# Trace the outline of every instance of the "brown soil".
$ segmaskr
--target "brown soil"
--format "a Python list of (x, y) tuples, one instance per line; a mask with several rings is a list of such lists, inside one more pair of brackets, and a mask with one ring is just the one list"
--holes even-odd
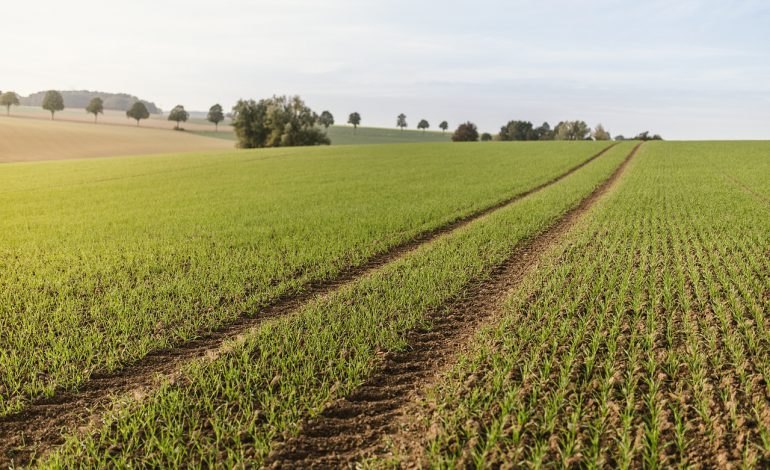
[(308, 284), (302, 292), (283, 297), (261, 311), (256, 316), (240, 317), (217, 331), (207, 333), (195, 340), (167, 349), (155, 351), (134, 363), (112, 373), (97, 372), (91, 376), (85, 384), (75, 391), (59, 390), (54, 397), (36, 400), (29, 404), (20, 412), (0, 417), (0, 467), (26, 465), (64, 441), (64, 435), (83, 427), (90, 428), (99, 423), (101, 413), (108, 409), (116, 397), (130, 395), (141, 397), (154, 388), (163, 380), (174, 377), (184, 365), (196, 360), (216, 357), (224, 343), (238, 337), (267, 320), (293, 313), (317, 297), (326, 295), (373, 272), (385, 265), (405, 256), (419, 247), (460, 228), (471, 222), (558, 182), (604, 154), (615, 145), (610, 145), (605, 149), (553, 179), (536, 187), (420, 235), (375, 256), (362, 266), (349, 268), (333, 278)]
[(17, 118), (0, 116), (0, 163), (93, 158), (135, 155), (146, 155), (188, 152), (201, 152), (234, 150), (234, 141), (201, 136), (186, 132), (174, 132), (167, 130), (103, 124), (96, 125), (83, 123)]
[(618, 180), (642, 144), (636, 146), (611, 176), (598, 187), (576, 207), (568, 212), (542, 233), (515, 249), (506, 262), (496, 268), (487, 280), (469, 287), (462, 298), (430, 314), (428, 319), (433, 328), (413, 331), (408, 336), (408, 346), (405, 351), (386, 354), (378, 371), (350, 395), (334, 402), (318, 416), (304, 425), (299, 435), (279, 445), (268, 457), (266, 465), (275, 468), (337, 468), (352, 467), (363, 459), (385, 453), (388, 442), (420, 442), (423, 430), (408, 426), (408, 411), (414, 409), (422, 398), (421, 391), (431, 384), (459, 352), (466, 348), (473, 335), (485, 321), (498, 316), (500, 302), (536, 264), (541, 254), (560, 239)]

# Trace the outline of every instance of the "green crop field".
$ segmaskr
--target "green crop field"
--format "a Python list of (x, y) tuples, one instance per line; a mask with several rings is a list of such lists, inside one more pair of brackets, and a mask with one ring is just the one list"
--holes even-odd
[(592, 468), (763, 467), (770, 463), (770, 144), (762, 142), (627, 142), (614, 145), (600, 142), (434, 143), (273, 149), (2, 165), (0, 184), (0, 464), (60, 468), (297, 467), (435, 468), (558, 467)]
[(405, 241), (552, 179), (607, 146), (597, 143), (553, 145), (416, 145), (276, 150), (4, 166), (0, 179), (0, 224), (2, 328), (0, 366), (0, 414), (20, 409), (25, 399), (54, 394), (56, 389), (78, 386), (95, 371), (116, 369), (155, 350), (185, 342), (240, 315), (259, 315), (260, 309), (282, 296), (300, 291), (309, 283), (331, 277)]
[[(451, 140), (452, 132), (408, 130), (401, 130), (394, 128), (359, 127), (355, 129), (351, 126), (334, 125), (328, 128), (326, 132), (330, 139), (332, 145), (360, 145), (369, 144), (402, 143), (441, 142), (447, 142)], [(224, 129), (218, 132), (212, 131), (194, 131), (194, 133), (205, 136), (231, 140), (235, 141), (235, 135), (230, 129)]]
[(494, 466), (502, 462), (523, 465), (610, 467), (766, 467), (770, 456), (770, 387), (767, 382), (770, 366), (770, 203), (760, 195), (770, 190), (770, 145), (763, 143), (658, 143), (648, 145), (629, 169), (625, 182), (555, 249), (548, 254), (543, 265), (507, 301), (501, 321), (477, 335), (475, 349), (458, 359), (458, 364), (428, 392), (421, 424), (431, 431), (416, 453), (436, 466)]

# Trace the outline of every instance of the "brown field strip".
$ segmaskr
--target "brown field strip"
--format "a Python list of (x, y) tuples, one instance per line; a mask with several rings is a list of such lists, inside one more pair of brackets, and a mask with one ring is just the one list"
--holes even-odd
[(268, 457), (265, 465), (277, 468), (347, 468), (364, 459), (383, 452), (388, 440), (399, 442), (421, 442), (422, 431), (408, 428), (405, 424), (409, 412), (421, 399), (421, 390), (431, 383), (464, 348), (481, 325), (499, 315), (499, 305), (509, 291), (517, 286), (527, 272), (535, 266), (541, 253), (557, 242), (603, 195), (615, 185), (642, 144), (638, 144), (612, 174), (576, 207), (568, 212), (546, 230), (512, 252), (507, 261), (495, 269), (487, 281), (470, 287), (464, 297), (432, 313), (428, 319), (433, 329), (412, 331), (408, 338), (408, 348), (402, 352), (385, 354), (380, 370), (347, 397), (335, 401), (318, 416), (304, 425), (299, 435), (279, 445)]
[(218, 330), (172, 348), (152, 352), (138, 361), (112, 373), (95, 372), (77, 391), (60, 390), (52, 397), (32, 401), (21, 411), (0, 418), (0, 466), (27, 465), (37, 457), (63, 442), (63, 432), (71, 432), (83, 426), (92, 425), (109, 406), (115, 397), (128, 395), (141, 396), (158, 385), (162, 380), (174, 377), (185, 364), (204, 358), (214, 358), (219, 354), (223, 344), (244, 334), (267, 320), (291, 314), (318, 297), (327, 295), (407, 255), (421, 246), (431, 242), (499, 209), (503, 208), (562, 180), (603, 155), (617, 144), (612, 144), (564, 173), (531, 189), (420, 235), (371, 258), (366, 264), (344, 270), (333, 278), (309, 284), (301, 292), (281, 297), (254, 316), (243, 316)]
[(125, 126), (58, 121), (50, 121), (0, 116), (0, 163), (108, 157), (117, 156), (230, 150), (234, 149), (234, 142), (221, 139), (205, 137), (186, 132)]

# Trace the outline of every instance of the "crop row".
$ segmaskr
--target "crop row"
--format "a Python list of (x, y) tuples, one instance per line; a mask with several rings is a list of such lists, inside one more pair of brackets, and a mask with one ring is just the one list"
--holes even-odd
[(625, 468), (759, 466), (770, 465), (770, 278), (770, 215), (768, 206), (732, 181), (761, 170), (765, 177), (753, 179), (758, 191), (770, 190), (766, 143), (648, 144), (628, 170), (624, 182), (547, 257), (547, 261), (506, 301), (504, 320), (478, 334), (472, 350), (430, 390), (416, 422), (427, 436), (417, 445), (402, 444), (401, 455), (434, 467), (547, 466), (612, 467)]
[(363, 278), (336, 293), (316, 300), (294, 315), (267, 322), (241, 340), (228, 345), (227, 352), (214, 360), (191, 364), (174, 383), (168, 383), (142, 401), (127, 405), (108, 419), (103, 428), (91, 436), (74, 437), (45, 463), (63, 466), (81, 465), (99, 467), (107, 464), (138, 466), (215, 465), (227, 466), (259, 464), (276, 441), (296, 433), (302, 420), (316, 415), (328, 401), (347, 394), (373, 373), (383, 352), (404, 349), (407, 332), (418, 327), (430, 328), (426, 321), (428, 313), (460, 295), (469, 283), (486, 277), (493, 267), (504, 261), (516, 245), (540, 231), (583, 198), (618, 166), (632, 148), (631, 143), (620, 145), (567, 178), (433, 242)]
[(96, 371), (113, 371), (156, 350), (180, 344), (242, 315), (254, 315), (277, 299), (303, 290), (311, 282), (330, 278), (422, 233), (474, 212), (554, 178), (599, 151), (606, 144), (554, 145), (427, 146), (416, 145), (287, 150), (57, 162), (4, 166), (0, 179), (0, 350), (0, 415), (20, 409), (29, 398), (53, 395), (58, 388), (78, 387)]

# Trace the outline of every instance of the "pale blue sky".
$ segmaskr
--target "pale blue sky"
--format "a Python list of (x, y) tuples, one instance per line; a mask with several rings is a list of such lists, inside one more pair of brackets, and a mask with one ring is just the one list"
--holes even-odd
[(222, 0), (67, 0), (10, 0), (3, 5), (1, 33), (3, 48), (0, 87), (24, 94), (50, 88), (126, 91), (154, 101), (166, 110), (181, 102), (189, 109), (203, 110), (216, 101), (229, 108), (239, 98), (258, 98), (278, 94), (300, 94), (315, 110), (330, 109), (341, 123), (350, 111), (360, 111), (365, 125), (395, 126), (395, 115), (404, 111), (412, 128), (423, 117), (434, 127), (444, 118), (454, 127), (460, 120), (471, 120), (492, 133), (510, 118), (554, 123), (564, 119), (585, 119), (591, 125), (601, 122), (614, 134), (630, 135), (648, 129), (673, 139), (744, 138), (770, 139), (770, 1), (657, 0), (533, 1), (280, 0), (272, 1)]

